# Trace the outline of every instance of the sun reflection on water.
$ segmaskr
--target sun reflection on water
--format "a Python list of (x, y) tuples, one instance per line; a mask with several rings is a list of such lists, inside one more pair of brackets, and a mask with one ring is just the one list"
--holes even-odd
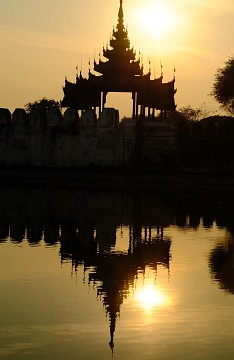
[(139, 306), (140, 305), (145, 311), (145, 312), (150, 313), (156, 308), (163, 307), (169, 304), (169, 300), (167, 296), (159, 289), (154, 284), (150, 283), (149, 283), (145, 285), (144, 285), (139, 289), (138, 289), (136, 293), (135, 298)]

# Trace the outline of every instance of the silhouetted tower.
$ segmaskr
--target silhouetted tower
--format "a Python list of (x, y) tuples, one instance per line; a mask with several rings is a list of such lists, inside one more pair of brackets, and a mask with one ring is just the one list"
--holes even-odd
[(122, 1), (120, 1), (120, 6), (118, 16), (118, 23), (115, 30), (113, 30), (112, 37), (110, 40), (110, 47), (103, 48), (103, 56), (109, 61), (103, 61), (99, 60), (99, 63), (94, 62), (94, 70), (103, 75), (103, 77), (108, 84), (108, 89), (110, 92), (111, 84), (113, 82), (115, 92), (117, 83), (120, 91), (132, 91), (132, 85), (128, 80), (132, 81), (136, 75), (143, 75), (143, 69), (140, 65), (140, 59), (136, 60), (136, 54), (134, 50), (130, 46), (130, 42), (128, 38), (128, 33), (124, 25), (124, 18), (122, 5)]
[(62, 107), (73, 107), (80, 110), (84, 110), (91, 107), (95, 110), (98, 106), (100, 112), (105, 107), (107, 92), (125, 92), (132, 93), (133, 105), (132, 114), (133, 118), (139, 118), (139, 108), (141, 117), (145, 118), (145, 111), (147, 107), (149, 115), (152, 108), (154, 113), (155, 109), (163, 111), (170, 110), (175, 110), (174, 93), (175, 95), (174, 85), (175, 79), (167, 83), (162, 82), (163, 76), (157, 79), (151, 80), (150, 70), (147, 74), (143, 74), (143, 65), (140, 64), (140, 58), (136, 58), (136, 53), (130, 43), (128, 36), (128, 32), (124, 25), (123, 0), (120, 1), (117, 26), (113, 30), (109, 45), (105, 49), (103, 46), (103, 56), (104, 60), (94, 61), (94, 70), (100, 75), (95, 75), (89, 70), (88, 80), (81, 75), (77, 76), (75, 84), (65, 80), (64, 94), (64, 98), (61, 103)]

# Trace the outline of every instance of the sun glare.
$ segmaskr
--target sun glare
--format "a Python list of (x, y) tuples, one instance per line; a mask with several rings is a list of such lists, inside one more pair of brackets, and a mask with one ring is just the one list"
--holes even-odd
[(136, 299), (143, 308), (148, 312), (149, 312), (155, 307), (162, 306), (166, 304), (166, 296), (159, 290), (151, 284), (148, 284), (139, 289), (136, 294)]
[(153, 4), (138, 10), (136, 14), (138, 23), (143, 30), (147, 31), (147, 33), (153, 37), (159, 37), (164, 34), (170, 32), (173, 28), (176, 22), (176, 15), (168, 8), (164, 5), (160, 4)]

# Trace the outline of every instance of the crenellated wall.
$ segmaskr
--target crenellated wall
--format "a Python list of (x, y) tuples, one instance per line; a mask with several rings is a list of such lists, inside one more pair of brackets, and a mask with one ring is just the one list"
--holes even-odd
[(77, 110), (68, 108), (63, 115), (57, 108), (51, 108), (45, 117), (35, 110), (28, 114), (22, 109), (17, 109), (11, 114), (8, 109), (0, 109), (0, 165), (15, 166), (32, 166), (71, 167), (88, 166), (93, 164), (101, 166), (112, 166), (116, 167), (139, 159), (143, 159), (153, 163), (163, 161), (168, 156), (175, 156), (177, 149), (175, 132), (163, 123), (157, 122), (149, 122), (141, 128), (140, 137), (135, 121), (126, 121), (120, 124), (118, 111), (112, 108), (105, 108), (97, 120), (94, 110), (90, 109), (84, 112), (80, 119)]

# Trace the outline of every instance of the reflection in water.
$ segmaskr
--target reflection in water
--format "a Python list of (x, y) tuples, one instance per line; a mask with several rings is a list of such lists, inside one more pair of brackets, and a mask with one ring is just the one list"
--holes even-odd
[[(95, 194), (77, 191), (36, 189), (32, 190), (4, 189), (0, 194), (0, 242), (5, 242), (7, 238), (16, 243), (20, 243), (25, 239), (31, 245), (37, 245), (43, 240), (49, 247), (60, 243), (60, 251), (61, 263), (71, 262), (73, 268), (77, 272), (84, 269), (88, 283), (95, 285), (98, 299), (102, 299), (109, 319), (110, 333), (110, 348), (114, 348), (114, 337), (117, 319), (124, 301), (129, 295), (139, 274), (144, 273), (150, 268), (156, 274), (159, 266), (164, 268), (169, 273), (171, 254), (171, 244), (173, 239), (164, 235), (164, 229), (171, 225), (184, 228), (189, 227), (197, 230), (202, 222), (205, 228), (211, 228), (215, 222), (218, 227), (227, 229), (231, 235), (234, 230), (234, 216), (231, 210), (232, 202), (228, 199), (222, 200), (217, 197), (181, 196), (173, 194), (153, 195), (149, 193), (141, 194), (101, 193)], [(226, 247), (219, 245), (211, 253), (209, 262), (212, 273), (223, 289), (234, 293), (234, 270), (233, 241), (230, 240)], [(135, 299), (149, 314), (154, 308), (166, 307), (170, 302), (167, 294), (157, 287), (157, 282), (152, 279), (136, 290)], [(115, 247), (117, 230), (128, 229), (128, 243), (125, 251), (121, 250), (117, 251)]]
[[(144, 228), (144, 238), (141, 237), (142, 231), (140, 223), (136, 225), (133, 223), (129, 230), (129, 245), (127, 253), (115, 253), (113, 247), (115, 236), (112, 231), (106, 231), (108, 230), (100, 225), (99, 231), (96, 231), (96, 238), (94, 238), (94, 231), (87, 233), (78, 231), (78, 235), (73, 236), (73, 241), (66, 241), (61, 234), (61, 256), (62, 262), (70, 258), (77, 272), (79, 267), (78, 265), (84, 263), (86, 272), (88, 273), (89, 283), (95, 284), (97, 288), (97, 297), (102, 299), (104, 305), (110, 321), (110, 345), (112, 349), (114, 345), (114, 334), (116, 326), (116, 320), (120, 312), (120, 308), (124, 300), (128, 296), (130, 289), (134, 285), (134, 281), (137, 276), (139, 271), (144, 271), (149, 264), (156, 271), (159, 264), (169, 268), (170, 251), (171, 239), (164, 238), (162, 232), (156, 231), (154, 236), (152, 236), (152, 229)], [(104, 240), (101, 243), (97, 242), (97, 238)], [(85, 239), (80, 236), (85, 234)], [(106, 233), (109, 233), (107, 238)]]
[(220, 288), (230, 293), (234, 294), (234, 239), (232, 235), (228, 240), (226, 244), (219, 244), (211, 251), (209, 262), (212, 274), (215, 280), (219, 282)]
[(154, 284), (150, 283), (151, 284), (148, 283), (141, 288), (137, 290), (135, 297), (138, 302), (142, 305), (146, 312), (150, 312), (151, 313), (153, 308), (162, 306), (166, 305), (167, 300), (165, 294), (157, 288)]

